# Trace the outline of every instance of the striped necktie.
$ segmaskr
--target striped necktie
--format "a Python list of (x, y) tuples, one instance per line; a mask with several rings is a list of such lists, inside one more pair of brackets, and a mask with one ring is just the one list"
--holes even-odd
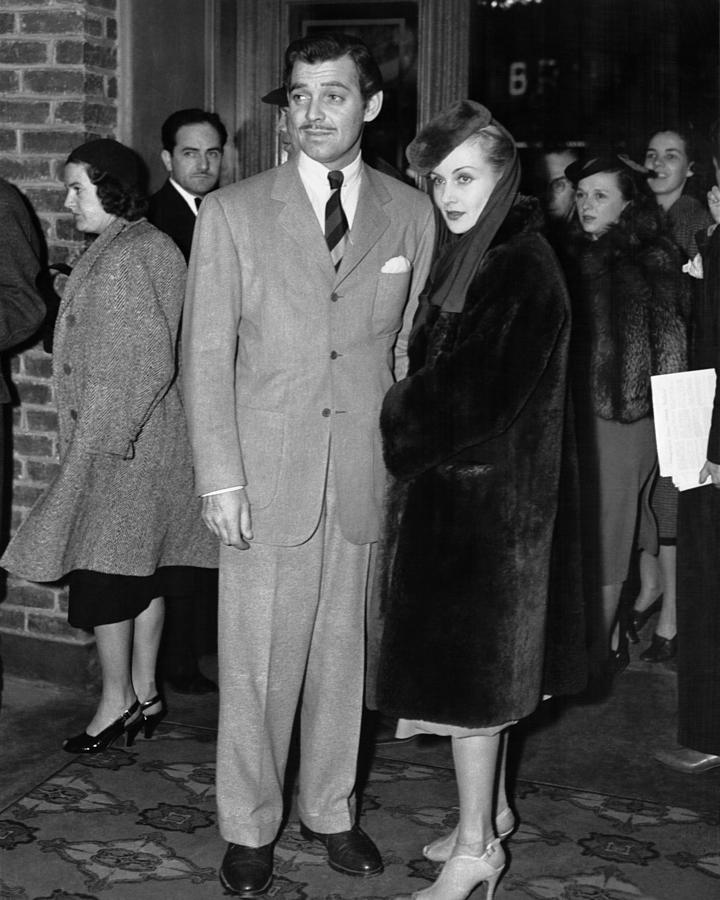
[(343, 172), (334, 170), (328, 173), (328, 177), (331, 193), (326, 205), (325, 214), (325, 236), (335, 269), (338, 269), (344, 253), (348, 230), (348, 223), (341, 203), (340, 190), (343, 180)]

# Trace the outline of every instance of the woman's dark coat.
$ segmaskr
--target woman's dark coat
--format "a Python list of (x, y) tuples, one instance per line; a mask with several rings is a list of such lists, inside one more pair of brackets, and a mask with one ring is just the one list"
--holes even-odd
[(387, 467), (396, 480), (391, 489), (385, 548), (384, 597), (385, 619), (377, 683), (378, 708), (392, 715), (471, 727), (488, 726), (527, 716), (544, 694), (577, 690), (584, 686), (584, 623), (576, 523), (577, 479), (567, 401), (566, 374), (570, 326), (569, 301), (557, 261), (538, 229), (540, 216), (533, 201), (520, 200), (509, 213), (472, 282), (463, 311), (457, 315), (432, 312), (410, 341), (410, 376), (392, 387), (385, 400), (381, 421)]
[(12, 573), (34, 581), (55, 581), (74, 569), (89, 569), (106, 573), (141, 576), (152, 574), (158, 566), (217, 566), (217, 541), (200, 520), (200, 501), (194, 494), (192, 463), (176, 369), (177, 337), (184, 294), (185, 264), (174, 241), (144, 220), (131, 223), (119, 218), (97, 237), (77, 263), (67, 282), (55, 329), (53, 372), (59, 423), (57, 473), (9, 545), (1, 561)]
[(682, 273), (683, 256), (670, 237), (660, 231), (657, 211), (638, 211), (632, 228), (615, 226), (597, 240), (580, 239), (570, 250), (570, 287), (573, 300), (573, 367), (576, 408), (579, 413), (590, 412), (604, 419), (630, 424), (652, 413), (650, 376), (684, 371), (687, 367), (687, 322), (691, 300), (690, 279)]

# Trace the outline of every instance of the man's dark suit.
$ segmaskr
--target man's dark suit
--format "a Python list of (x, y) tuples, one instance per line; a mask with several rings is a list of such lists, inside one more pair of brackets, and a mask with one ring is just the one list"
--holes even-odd
[[(45, 304), (38, 289), (38, 279), (41, 269), (40, 251), (41, 247), (40, 239), (20, 194), (9, 182), (0, 178), (0, 232), (2, 236), (0, 243), (0, 351), (7, 351), (29, 338), (39, 329), (45, 315)], [(4, 485), (4, 405), (10, 401), (11, 394), (0, 371), (0, 512), (4, 512), (1, 492)], [(9, 466), (8, 481), (11, 477), (12, 466)]]
[[(160, 662), (160, 667), (165, 678), (177, 689), (194, 693), (210, 686), (199, 673), (197, 657), (205, 652), (214, 652), (216, 646), (217, 610), (217, 571), (204, 570), (197, 573), (196, 582), (186, 595), (169, 598), (166, 607), (166, 616)], [(172, 238), (180, 249), (187, 263), (190, 254), (196, 218), (185, 199), (168, 179), (159, 191), (151, 197), (148, 214), (149, 221)]]
[[(677, 616), (678, 640), (677, 671), (678, 699), (678, 743), (699, 753), (720, 756), (720, 555), (717, 550), (720, 539), (720, 490), (716, 487), (706, 487), (680, 492), (678, 516), (678, 593)], [(702, 254), (704, 278), (696, 283), (689, 355), (690, 369), (714, 368), (718, 377), (706, 455), (710, 462), (720, 465), (720, 226), (709, 237), (698, 234), (697, 242)]]
[(168, 179), (159, 191), (150, 198), (148, 216), (149, 221), (172, 238), (180, 249), (187, 263), (189, 258), (196, 218), (183, 196), (176, 190)]

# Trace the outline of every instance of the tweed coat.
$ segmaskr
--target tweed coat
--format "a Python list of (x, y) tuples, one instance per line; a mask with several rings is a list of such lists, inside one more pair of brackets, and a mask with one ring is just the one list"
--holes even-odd
[(12, 572), (33, 581), (54, 581), (75, 569), (139, 576), (152, 574), (157, 567), (185, 565), (208, 567), (217, 566), (217, 541), (201, 522), (198, 501), (193, 495), (193, 475), (182, 402), (176, 376), (176, 348), (186, 271), (180, 252), (171, 239), (144, 220), (129, 222), (119, 218), (102, 232), (79, 260), (67, 282), (56, 325), (53, 370), (59, 421), (59, 466), (56, 476), (18, 531), (0, 562)]
[(580, 690), (585, 678), (584, 627), (577, 521), (577, 482), (566, 381), (570, 323), (569, 300), (556, 258), (538, 228), (542, 221), (534, 201), (522, 200), (511, 209), (474, 277), (461, 314), (439, 313), (435, 306), (410, 341), (410, 375), (390, 389), (383, 405), (381, 424), (387, 468), (393, 477), (386, 530), (385, 615), (377, 687), (379, 708), (395, 716), (474, 728), (495, 726), (530, 714), (545, 693)]
[[(413, 310), (428, 271), (434, 239), (432, 205), (423, 193), (364, 165), (358, 204), (343, 261), (336, 273), (320, 226), (298, 172), (296, 160), (211, 193), (202, 201), (191, 256), (183, 329), (183, 378), (199, 494), (247, 484), (255, 542), (290, 547), (302, 544), (315, 532), (322, 509), (329, 455), (333, 459), (341, 531), (348, 541), (359, 544), (374, 542), (379, 536), (385, 481), (378, 421), (383, 395), (393, 381), (393, 350), (407, 310)], [(404, 258), (404, 271), (383, 271), (389, 261)]]

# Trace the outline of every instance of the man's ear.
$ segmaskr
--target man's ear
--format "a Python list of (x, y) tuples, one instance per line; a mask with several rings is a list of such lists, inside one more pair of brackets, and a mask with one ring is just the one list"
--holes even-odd
[(691, 162), (690, 164), (689, 162), (688, 168), (686, 173), (686, 177), (690, 177), (694, 175), (695, 174), (693, 169), (694, 163), (695, 162)]
[(375, 119), (378, 115), (382, 107), (383, 99), (383, 91), (378, 91), (369, 98), (365, 106), (364, 121), (369, 122)]
[(172, 172), (172, 160), (171, 153), (164, 149), (161, 152), (161, 158), (167, 172), (170, 173)]

